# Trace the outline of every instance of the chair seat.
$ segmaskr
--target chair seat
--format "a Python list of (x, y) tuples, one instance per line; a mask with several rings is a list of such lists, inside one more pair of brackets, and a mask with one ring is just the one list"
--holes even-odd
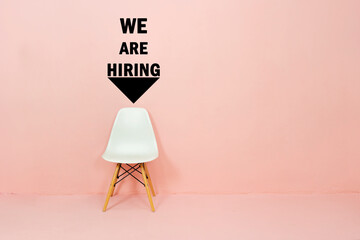
[(158, 150), (156, 140), (148, 113), (144, 108), (123, 108), (117, 114), (106, 150), (102, 156), (106, 161), (117, 163), (142, 163), (152, 161), (158, 157)]
[(114, 153), (104, 153), (102, 156), (103, 159), (110, 162), (119, 163), (126, 163), (130, 164), (137, 163), (142, 163), (151, 161), (156, 159), (158, 156), (156, 153), (152, 154), (147, 153), (139, 154), (140, 153), (134, 154), (128, 153), (124, 154)]

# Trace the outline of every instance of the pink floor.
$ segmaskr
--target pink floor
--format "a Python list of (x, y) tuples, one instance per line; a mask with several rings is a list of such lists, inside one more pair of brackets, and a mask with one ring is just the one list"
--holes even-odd
[(86, 196), (42, 196), (20, 195), (0, 195), (0, 239), (4, 240), (19, 239), (110, 239), (219, 239), (274, 239), (278, 240), (317, 239), (360, 240), (360, 194), (314, 195), (274, 195), (270, 194), (258, 195), (159, 195), (154, 199), (156, 212), (152, 213), (149, 208), (146, 195), (138, 195), (116, 196), (110, 200), (109, 209), (105, 214), (101, 210), (105, 197), (100, 195)]

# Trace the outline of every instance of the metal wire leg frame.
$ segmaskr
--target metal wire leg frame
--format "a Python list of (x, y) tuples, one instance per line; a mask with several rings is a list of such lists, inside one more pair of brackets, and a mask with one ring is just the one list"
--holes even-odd
[[(144, 186), (145, 186), (145, 184), (135, 176), (132, 174), (135, 172), (141, 173), (138, 169), (140, 168), (140, 164), (136, 164), (133, 166), (129, 165), (131, 164), (125, 164), (130, 168), (126, 169), (120, 163), (120, 168), (126, 171), (116, 177), (119, 179), (114, 185), (114, 187), (120, 182), (126, 178), (126, 177), (131, 176), (134, 178)], [(122, 177), (121, 179), (118, 178)], [(126, 174), (128, 175), (125, 175)], [(126, 176), (123, 176), (124, 175)]]

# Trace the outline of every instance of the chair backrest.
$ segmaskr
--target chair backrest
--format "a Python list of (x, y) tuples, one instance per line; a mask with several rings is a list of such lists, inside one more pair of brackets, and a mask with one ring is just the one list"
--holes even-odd
[(131, 157), (134, 157), (138, 155), (146, 155), (154, 159), (158, 157), (158, 150), (155, 136), (150, 119), (148, 113), (145, 108), (140, 108), (130, 107), (121, 109), (120, 109), (116, 117), (111, 133), (107, 148), (104, 155), (123, 155)]

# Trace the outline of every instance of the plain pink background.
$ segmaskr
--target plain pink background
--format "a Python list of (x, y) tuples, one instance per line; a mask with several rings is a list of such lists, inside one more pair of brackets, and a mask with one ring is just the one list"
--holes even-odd
[[(102, 160), (101, 155), (105, 149), (116, 113), (122, 107), (135, 106), (148, 108), (159, 143), (160, 157), (149, 165), (157, 191), (161, 193), (225, 193), (272, 192), (276, 193), (331, 192), (360, 192), (360, 184), (360, 1), (277, 1), (273, 0), (251, 1), (228, 0), (220, 1), (69, 1), (27, 1), (1, 0), (0, 5), (0, 67), (0, 193), (72, 194), (103, 193), (107, 190), (115, 165)], [(161, 78), (134, 105), (106, 78), (106, 66), (107, 62), (158, 62), (161, 66)], [(148, 17), (147, 35), (123, 35), (120, 28), (119, 17)], [(149, 41), (148, 56), (119, 56), (118, 52), (122, 41)], [(137, 192), (141, 186), (134, 181), (125, 181), (119, 192)]]

